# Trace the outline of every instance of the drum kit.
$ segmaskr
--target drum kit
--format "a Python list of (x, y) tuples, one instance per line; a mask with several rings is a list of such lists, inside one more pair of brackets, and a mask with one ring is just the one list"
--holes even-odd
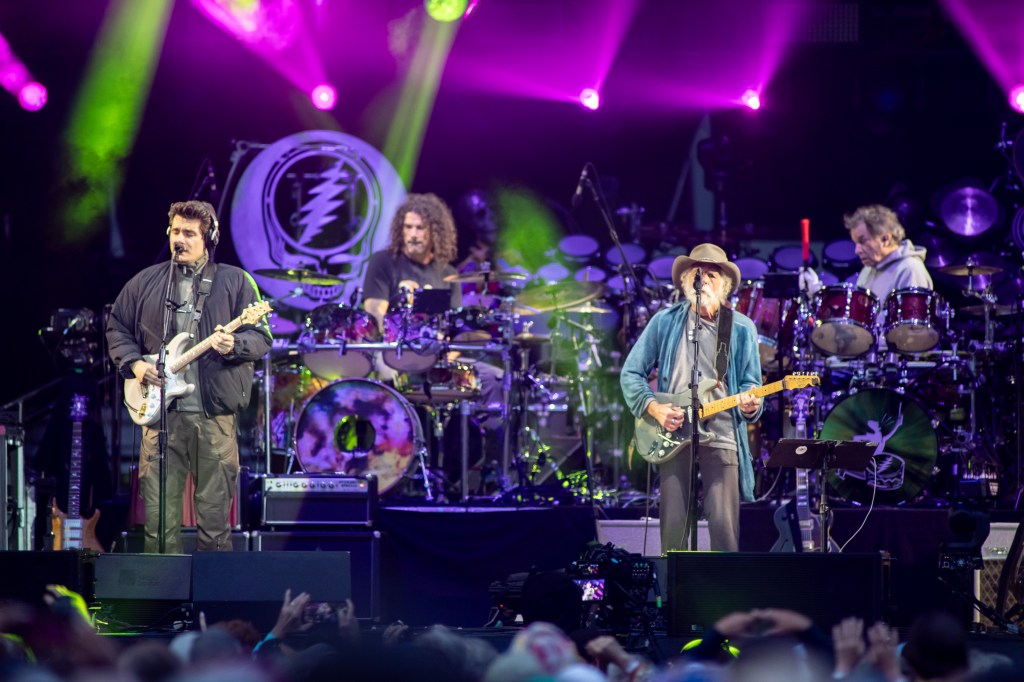
[[(1010, 366), (1014, 348), (995, 340), (998, 333), (1017, 334), (1009, 314), (1018, 312), (1016, 306), (997, 306), (989, 289), (965, 289), (963, 293), (982, 302), (956, 310), (936, 291), (920, 288), (897, 289), (881, 300), (871, 292), (847, 281), (825, 286), (809, 297), (799, 292), (795, 275), (790, 275), (790, 290), (782, 290), (769, 272), (763, 280), (743, 282), (734, 297), (734, 307), (751, 318), (756, 326), (763, 370), (769, 375), (793, 371), (817, 372), (822, 378), (822, 389), (815, 399), (810, 430), (822, 439), (878, 442), (872, 466), (865, 472), (839, 471), (829, 474), (828, 489), (853, 504), (894, 504), (996, 496), (1001, 464), (999, 455), (1016, 426), (1014, 380)], [(996, 274), (1000, 269), (971, 261), (937, 268), (940, 273), (973, 282), (977, 276)]]
[[(380, 326), (368, 312), (342, 303), (329, 303), (313, 308), (299, 325), (280, 313), (270, 323), (276, 339), (257, 376), (259, 399), (252, 438), (270, 473), (313, 473), (376, 474), (380, 494), (423, 496), (428, 501), (451, 501), (478, 496), (511, 496), (524, 501), (547, 483), (569, 487), (560, 467), (566, 455), (547, 425), (561, 415), (563, 427), (577, 434), (591, 401), (585, 375), (565, 379), (551, 374), (551, 337), (533, 334), (531, 317), (545, 314), (567, 329), (561, 336), (577, 345), (581, 354), (596, 358), (598, 345), (588, 318), (611, 311), (593, 303), (605, 290), (604, 283), (574, 280), (523, 287), (524, 273), (486, 269), (446, 277), (455, 286), (496, 283), (512, 294), (494, 297), (494, 306), (470, 306), (455, 310), (412, 302), (389, 310)], [(326, 275), (299, 270), (258, 270), (257, 275), (297, 282), (329, 285)], [(491, 379), (495, 384), (489, 393), (484, 385)], [(574, 451), (585, 438), (579, 433)]]

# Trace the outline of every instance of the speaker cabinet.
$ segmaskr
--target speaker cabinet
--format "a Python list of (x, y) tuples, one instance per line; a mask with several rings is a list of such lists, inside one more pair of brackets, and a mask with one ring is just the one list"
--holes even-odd
[(352, 598), (357, 617), (361, 620), (379, 621), (381, 610), (379, 586), (380, 578), (380, 545), (381, 537), (379, 532), (276, 531), (272, 532), (254, 532), (252, 538), (252, 548), (254, 552), (292, 552), (298, 550), (304, 553), (315, 553), (319, 551), (334, 552), (341, 551), (351, 553), (351, 574)]
[(61, 584), (80, 594), (89, 602), (93, 597), (94, 563), (92, 556), (79, 550), (61, 551), (0, 551), (0, 575), (4, 576), (0, 583), (0, 599), (13, 599), (42, 605), (47, 584)]
[(110, 553), (97, 556), (95, 570), (95, 595), (101, 629), (112, 632), (116, 631), (172, 627), (176, 624), (192, 620), (191, 597), (191, 555)]
[(312, 602), (342, 602), (353, 595), (349, 551), (265, 551), (256, 553), (214, 552), (199, 552), (192, 556), (192, 589), (196, 610), (205, 613), (207, 624), (238, 618), (252, 620), (260, 630), (268, 630), (275, 624), (286, 589), (294, 596), (302, 592), (309, 592)]
[(668, 552), (669, 632), (674, 636), (685, 637), (709, 627), (725, 614), (757, 608), (783, 608), (797, 611), (810, 617), (817, 626), (828, 629), (845, 617), (858, 616), (869, 624), (882, 619), (887, 595), (889, 559), (887, 554), (672, 552)]

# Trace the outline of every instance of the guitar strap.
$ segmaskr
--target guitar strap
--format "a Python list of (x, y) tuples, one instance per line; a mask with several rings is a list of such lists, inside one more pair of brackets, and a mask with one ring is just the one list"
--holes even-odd
[(206, 300), (211, 291), (217, 267), (215, 262), (209, 261), (200, 275), (200, 280), (196, 304), (194, 308), (193, 319), (191, 326), (190, 333), (193, 338), (197, 338), (198, 328)]
[[(724, 306), (720, 306), (718, 330), (716, 344), (716, 353), (715, 364), (717, 376), (719, 381), (726, 385), (726, 378), (729, 361), (731, 342), (731, 331), (733, 324), (733, 311), (730, 307)], [(728, 387), (734, 391), (735, 387)]]

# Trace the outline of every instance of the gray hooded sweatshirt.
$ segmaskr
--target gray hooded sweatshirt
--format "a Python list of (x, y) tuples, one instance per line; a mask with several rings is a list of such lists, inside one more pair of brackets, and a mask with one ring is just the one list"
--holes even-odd
[(895, 290), (914, 287), (918, 288), (933, 289), (933, 283), (925, 265), (926, 248), (914, 246), (909, 239), (904, 239), (897, 248), (875, 267), (866, 266), (860, 271), (856, 284), (871, 291), (878, 298), (879, 308), (878, 322), (881, 323), (884, 316), (886, 298)]

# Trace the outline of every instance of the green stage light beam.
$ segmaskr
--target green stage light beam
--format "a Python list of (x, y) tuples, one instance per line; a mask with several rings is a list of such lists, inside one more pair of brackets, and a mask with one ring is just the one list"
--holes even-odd
[(384, 153), (397, 170), (406, 187), (411, 187), (422, 146), (424, 132), (428, 123), (443, 69), (458, 29), (459, 22), (439, 23), (424, 16), (424, 23), (385, 143)]
[(114, 0), (109, 6), (76, 97), (62, 142), (64, 159), (60, 193), (64, 198), (60, 211), (63, 230), (62, 239), (68, 243), (79, 243), (88, 239), (100, 226), (109, 208), (110, 197), (118, 197), (123, 183), (123, 163), (133, 148), (165, 36), (174, 0)]
[(532, 192), (522, 188), (504, 188), (496, 192), (498, 205), (499, 223), (504, 226), (499, 236), (498, 253), (511, 265), (520, 266), (533, 273), (554, 259), (563, 231), (557, 217), (544, 205), (543, 200)]

